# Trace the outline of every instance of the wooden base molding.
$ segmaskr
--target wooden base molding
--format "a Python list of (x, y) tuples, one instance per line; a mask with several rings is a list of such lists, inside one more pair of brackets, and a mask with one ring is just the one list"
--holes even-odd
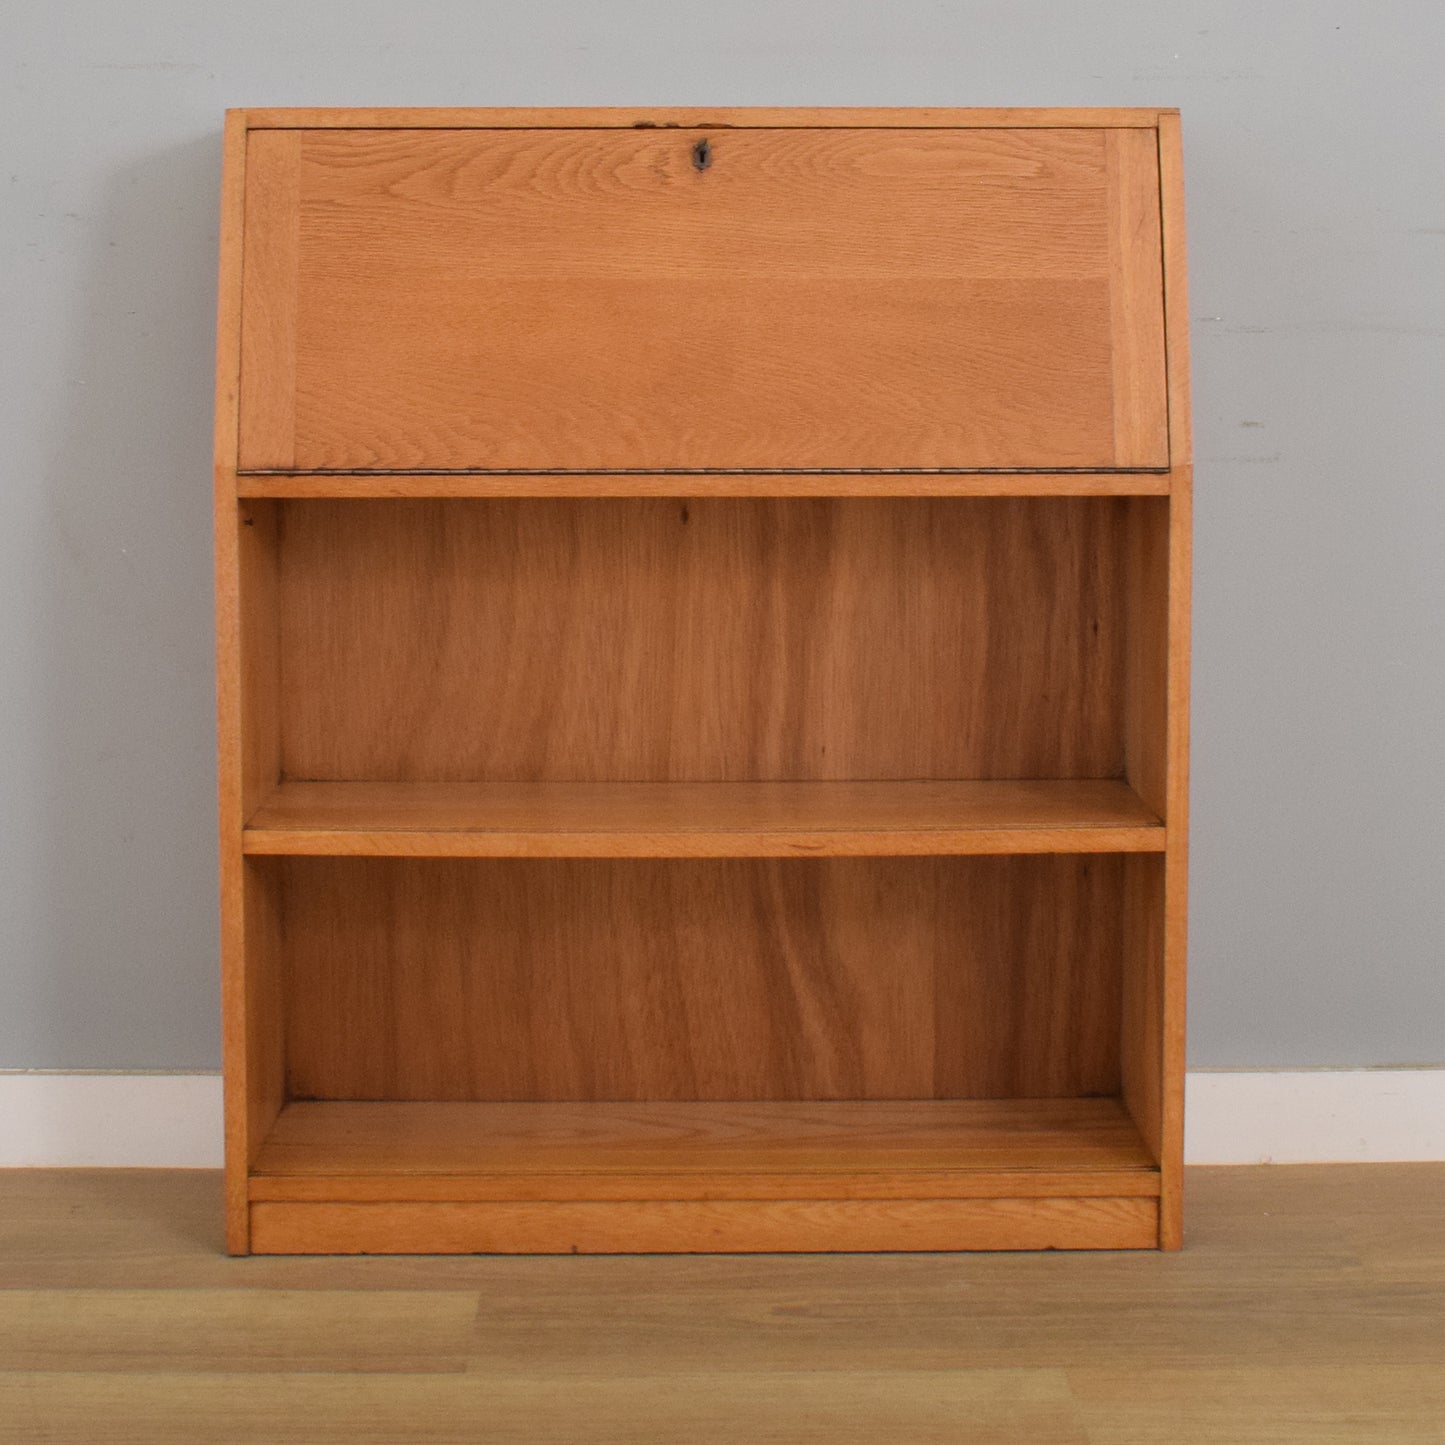
[(252, 1252), (266, 1254), (373, 1254), (495, 1253), (510, 1254), (848, 1252), (1153, 1248), (1158, 1236), (1158, 1201), (1139, 1198), (1030, 1198), (894, 1200), (648, 1201), (565, 1203), (463, 1203), (255, 1204), (250, 1207)]

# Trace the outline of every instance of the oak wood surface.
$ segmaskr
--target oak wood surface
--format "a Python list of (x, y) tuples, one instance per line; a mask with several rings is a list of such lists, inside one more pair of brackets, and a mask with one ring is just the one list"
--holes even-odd
[(482, 860), (301, 857), (269, 860), (281, 869), (288, 1094), (293, 1098), (399, 1100), (733, 1100), (1074, 1097), (1118, 1094), (1123, 857), (1115, 854), (968, 858), (670, 860)]
[(707, 1253), (846, 1252), (890, 1250), (1152, 1249), (1158, 1235), (1158, 1204), (1153, 1198), (1132, 1198), (698, 1201), (669, 1200), (499, 1203), (256, 1203), (251, 1206), (252, 1248), (260, 1254), (474, 1253), (587, 1254)]
[[(1157, 855), (1125, 860), (1122, 904), (1124, 927), (1120, 1011), (1120, 1054), (1121, 1092), (1126, 1107), (1152, 1158), (1162, 1162), (1173, 1143), (1165, 1135), (1165, 1099), (1172, 1086), (1166, 1075), (1164, 998), (1166, 861)], [(1170, 1181), (1177, 1198), (1177, 1178)]]
[(245, 947), (244, 1011), (246, 1102), (246, 1158), (253, 1160), (285, 1100), (285, 1044), (281, 882), (280, 867), (270, 859), (246, 859), (241, 864), (241, 886)]
[(1165, 816), (1170, 820), (1170, 844), (1165, 866), (1161, 1019), (1163, 1061), (1161, 1242), (1166, 1249), (1178, 1249), (1182, 1242), (1188, 854), (1189, 748), (1193, 480), (1188, 337), (1188, 311), (1181, 139), (1178, 115), (1160, 117), (1159, 146), (1168, 354), (1171, 455), (1185, 469), (1172, 490), (1169, 506), (1168, 653)]
[(969, 782), (471, 783), (286, 782), (271, 793), (249, 819), (244, 844), (247, 854), (521, 857), (716, 857), (1086, 853), (1164, 850), (1164, 826), (1124, 782), (1113, 780)]
[(1109, 194), (1114, 210), (1108, 229), (1110, 249), (1110, 331), (1113, 378), (1114, 456), (1161, 462), (1168, 461), (1167, 395), (1160, 379), (1165, 377), (1165, 337), (1161, 307), (1161, 218), (1156, 131), (1121, 129), (1107, 132), (1104, 139)]
[[(1125, 658), (1124, 734), (1125, 774), (1131, 785), (1162, 817), (1169, 807), (1170, 576), (1172, 535), (1169, 499), (1139, 499), (1128, 503), (1121, 582), (1126, 594), (1129, 620)], [(1166, 1141), (1165, 1095), (1179, 1086), (1166, 1070), (1164, 1045), (1165, 1015), (1164, 954), (1165, 943), (1166, 867), (1156, 856), (1153, 867), (1126, 865), (1124, 898), (1125, 942), (1122, 970), (1121, 1021), (1121, 1074), (1123, 1098), (1154, 1157), (1162, 1160), (1174, 1147), (1172, 1136)], [(1177, 1210), (1179, 1197), (1176, 1159), (1170, 1159), (1169, 1211)], [(1167, 1068), (1183, 1067), (1177, 1058)]]
[(1161, 114), (1158, 125), (1158, 155), (1164, 288), (1164, 319), (1166, 335), (1170, 453), (1174, 466), (1191, 466), (1193, 461), (1192, 441), (1187, 253), (1184, 199), (1181, 117), (1175, 112)]
[[(229, 1246), (244, 1251), (253, 1209), (266, 1247), (535, 1248), (812, 1248), (825, 1224), (850, 1243), (1179, 1245), (1181, 1234), (1190, 446), (1178, 119), (1172, 111), (673, 110), (249, 111), (228, 118), (218, 349), (216, 453), (223, 970), (226, 1018)], [(637, 1200), (626, 1172), (441, 1173), (249, 1174), (288, 1093), (339, 1098), (316, 1109), (508, 1107), (462, 1101), (714, 1100), (721, 1104), (969, 1099), (991, 1108), (1108, 1105), (1141, 1167), (848, 1170), (843, 1143), (822, 1175), (680, 1168), (674, 1139)]]
[(588, 498), (611, 496), (721, 497), (1086, 496), (1160, 496), (1170, 492), (1169, 470), (1092, 472), (1003, 472), (705, 473), (701, 472), (533, 473), (246, 473), (234, 479), (238, 496), (265, 498), (345, 498), (360, 499), (469, 497), (565, 497)]
[(641, 1200), (742, 1201), (1034, 1198), (1158, 1198), (1159, 1170), (987, 1169), (851, 1171), (840, 1154), (831, 1170), (805, 1173), (623, 1171), (585, 1172), (409, 1174), (253, 1175), (248, 1186), (252, 1202), (339, 1203), (436, 1202), (624, 1202)]
[(1170, 843), (1165, 858), (1162, 976), (1159, 1010), (1162, 1052), (1162, 1166), (1165, 1190), (1161, 1205), (1162, 1247), (1176, 1249), (1182, 1246), (1182, 1197), (1186, 1048), (1186, 982), (1188, 861), (1189, 741), (1192, 538), (1192, 484), (1186, 483), (1170, 498), (1169, 653), (1167, 728), (1167, 813), (1170, 820)]
[(224, 503), (224, 523), (237, 537), (237, 595), (240, 603), (237, 635), (240, 711), (240, 783), (242, 819), (249, 817), (264, 798), (273, 792), (281, 779), (281, 717), (279, 559), (280, 505), (263, 499)]
[(242, 316), (243, 236), (246, 186), (245, 159), (248, 136), (246, 112), (233, 110), (227, 113), (222, 138), (222, 169), (218, 245), (216, 368), (214, 399), (213, 472), (218, 507), (223, 498), (229, 508), (233, 500), (234, 473), (238, 452), (240, 363)]
[[(594, 1227), (643, 1229), (632, 1247), (729, 1248), (729, 1238), (677, 1235), (672, 1246), (647, 1229), (700, 1230), (711, 1216), (755, 1231), (801, 1226), (793, 1207), (809, 1200), (822, 1212), (852, 1200), (905, 1201), (901, 1209), (917, 1214), (924, 1200), (1002, 1199), (997, 1213), (983, 1216), (997, 1232), (1024, 1211), (1021, 1199), (1153, 1199), (1158, 1173), (1117, 1101), (1094, 1099), (878, 1103), (561, 1105), (292, 1103), (277, 1122), (251, 1180), (252, 1201), (346, 1205), (365, 1203), (503, 1204), (503, 1210), (409, 1212), (400, 1217), (421, 1221), (454, 1217), (467, 1229), (492, 1228), (525, 1247), (565, 1252), (580, 1243), (565, 1232), (575, 1225), (602, 1248)], [(718, 1203), (721, 1211), (654, 1212), (633, 1220), (625, 1207), (589, 1214), (542, 1209), (528, 1222), (520, 1204), (589, 1202), (632, 1206), (640, 1201)], [(1106, 1203), (1088, 1220), (1121, 1222), (1120, 1210)], [(329, 1217), (310, 1209), (291, 1217), (294, 1226)], [(906, 1224), (889, 1247), (913, 1247)], [(1014, 1247), (1026, 1247), (1035, 1236), (1016, 1232)], [(377, 1221), (380, 1213), (335, 1216)]]
[(298, 501), (281, 504), (283, 770), (287, 779), (343, 781), (686, 781), (1113, 778), (1123, 773), (1124, 498), (845, 499)]
[[(246, 796), (246, 774), (262, 760), (251, 750), (258, 745), (246, 735), (242, 720), (254, 715), (251, 700), (244, 695), (243, 616), (253, 605), (242, 594), (241, 540), (233, 485), (238, 429), (241, 311), (242, 236), (246, 131), (243, 115), (233, 112), (227, 116), (223, 141), (213, 465), (215, 605), (217, 649), (217, 779), (222, 1039), (226, 1071), (224, 1118), (227, 1164), (225, 1209), (230, 1247), (243, 1251), (247, 1238), (246, 1173), (258, 1125), (269, 1127), (270, 1120), (255, 1117), (249, 1072), (246, 912), (241, 829), (252, 800)], [(263, 1100), (272, 1092), (268, 1082), (256, 1080), (254, 1094)], [(279, 751), (279, 739), (272, 729), (271, 745)]]
[(1140, 499), (1126, 504), (1118, 582), (1124, 592), (1127, 619), (1122, 710), (1124, 773), (1135, 793), (1163, 819), (1167, 811), (1168, 730), (1170, 549), (1171, 541), (1169, 502), (1165, 499)]
[(249, 141), (247, 310), (242, 359), (241, 470), (503, 470), (1167, 467), (1159, 249), (1145, 243), (1148, 205), (1157, 221), (1157, 150), (1146, 132), (1069, 129), (812, 129), (390, 130), (258, 130)]
[[(219, 504), (223, 521), (237, 536), (239, 614), (237, 667), (240, 675), (240, 786), (242, 818), (249, 816), (263, 798), (276, 789), (280, 776), (280, 696), (278, 503), (263, 501), (228, 503), (223, 497)], [(246, 1155), (253, 1158), (285, 1098), (284, 1028), (282, 1010), (279, 871), (267, 861), (234, 856), (234, 817), (227, 817), (226, 866), (240, 875), (223, 896), (223, 908), (237, 908), (242, 918), (244, 1045), (245, 1053)]]
[(986, 127), (1105, 128), (1118, 126), (1155, 129), (1161, 115), (1178, 115), (1177, 109), (1149, 107), (1011, 108), (917, 107), (635, 107), (551, 107), (253, 108), (227, 112), (251, 128), (493, 128), (714, 127), (857, 128)]
[(262, 451), (274, 458), (277, 466), (291, 467), (295, 459), (298, 312), (304, 299), (299, 287), (301, 167), (300, 131), (261, 131), (247, 135), (240, 349), (241, 368), (238, 448), (230, 463)]
[(394, 1177), (397, 1188), (408, 1188), (415, 1177), (503, 1178), (588, 1175), (625, 1177), (641, 1188), (643, 1175), (810, 1176), (834, 1180), (853, 1174), (1066, 1174), (1134, 1172), (1143, 1176), (1135, 1192), (1150, 1193), (1153, 1160), (1118, 1100), (1105, 1098), (1051, 1099), (752, 1102), (510, 1103), (291, 1102), (281, 1113), (253, 1167), (256, 1182), (351, 1176)]

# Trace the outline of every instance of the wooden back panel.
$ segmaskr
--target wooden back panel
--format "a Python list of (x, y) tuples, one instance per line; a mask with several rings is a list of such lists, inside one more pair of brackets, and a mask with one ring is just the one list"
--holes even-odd
[(1123, 771), (1124, 498), (1055, 499), (706, 499), (292, 501), (280, 505), (282, 771), (289, 779), (686, 781), (697, 780), (1116, 777)]
[(348, 129), (251, 131), (248, 139), (239, 457), (240, 470), (672, 470), (1161, 468), (1168, 466), (1157, 144), (1152, 129), (745, 128), (729, 129)]
[(1124, 858), (1105, 856), (834, 860), (623, 860), (507, 861), (291, 858), (283, 862), (288, 1087), (292, 1097), (487, 1100), (1045, 1097), (1118, 1093)]

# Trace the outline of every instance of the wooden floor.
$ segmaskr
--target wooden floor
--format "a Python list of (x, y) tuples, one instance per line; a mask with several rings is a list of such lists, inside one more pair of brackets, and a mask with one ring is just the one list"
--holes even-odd
[(1307, 1445), (1445, 1442), (1445, 1164), (1195, 1170), (1189, 1175), (1187, 1244), (1182, 1254), (492, 1258), (227, 1259), (221, 1252), (219, 1176), (176, 1172), (0, 1172), (0, 1441), (319, 1445), (329, 1442), (816, 1442), (1133, 1445), (1137, 1442)]

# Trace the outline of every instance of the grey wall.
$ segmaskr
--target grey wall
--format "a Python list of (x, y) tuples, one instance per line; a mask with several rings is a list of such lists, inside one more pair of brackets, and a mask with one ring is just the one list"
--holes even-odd
[(208, 1067), (218, 1063), (208, 470), (219, 127), (226, 105), (431, 104), (1176, 104), (1184, 109), (1193, 298), (1198, 458), (1191, 1063), (1210, 1066), (1445, 1063), (1445, 770), (1440, 766), (1445, 657), (1445, 132), (1445, 12), (1432, 2), (1290, 3), (1102, 0), (1099, 4), (633, 0), (629, 3), (209, 0), (10, 0), (0, 19), (0, 888), (0, 1067)]

